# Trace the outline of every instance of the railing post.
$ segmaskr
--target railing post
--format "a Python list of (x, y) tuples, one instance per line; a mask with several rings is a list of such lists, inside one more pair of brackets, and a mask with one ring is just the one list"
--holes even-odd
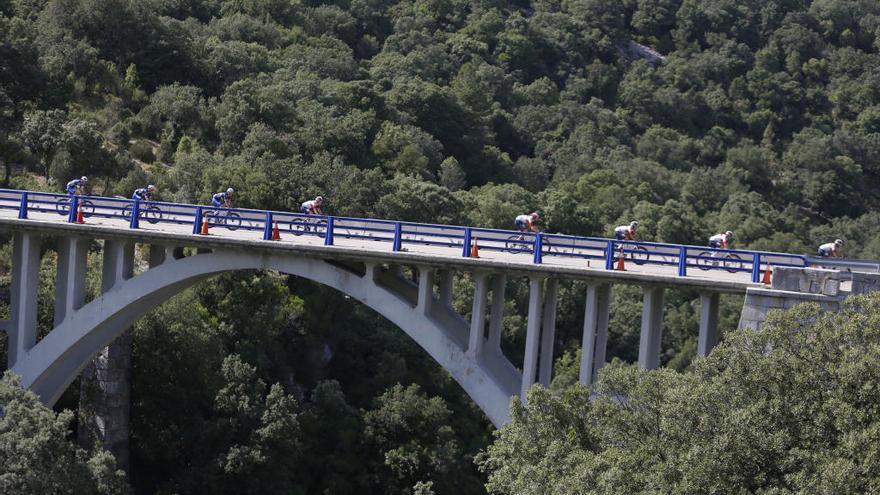
[(470, 257), (470, 248), (472, 237), (471, 228), (465, 228), (463, 243), (462, 257)]
[(534, 253), (533, 264), (541, 264), (542, 262), (543, 241), (543, 237), (542, 233), (538, 232), (535, 236), (534, 247)]
[(201, 226), (203, 214), (202, 206), (197, 206), (194, 221), (193, 230), (193, 234), (199, 234)]
[(327, 216), (327, 224), (324, 242), (324, 246), (330, 246), (334, 245), (334, 218), (331, 216)]
[(77, 211), (79, 203), (78, 195), (73, 195), (71, 198), (69, 215), (68, 216), (68, 223), (75, 223), (76, 221)]
[(605, 255), (605, 270), (614, 270), (614, 241), (608, 240)]
[(402, 227), (400, 222), (395, 222), (394, 229), (393, 251), (397, 252), (401, 250), (402, 238), (401, 240), (402, 232)]
[(26, 191), (22, 193), (18, 216), (19, 219), (27, 219), (27, 213), (28, 195)]
[(752, 272), (752, 282), (757, 284), (760, 280), (760, 253), (753, 253)]
[(687, 250), (686, 246), (681, 246), (679, 254), (678, 271), (678, 276), (683, 277), (687, 276)]
[(130, 223), (130, 229), (139, 229), (140, 204), (140, 199), (134, 199), (132, 207)]
[(273, 217), (272, 213), (267, 211), (266, 216), (263, 235), (263, 240), (272, 240), (272, 229)]

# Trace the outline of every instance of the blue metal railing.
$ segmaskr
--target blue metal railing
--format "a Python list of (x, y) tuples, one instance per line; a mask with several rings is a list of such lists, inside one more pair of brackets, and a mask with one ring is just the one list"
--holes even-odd
[(523, 233), (506, 230), (336, 216), (306, 215), (298, 213), (232, 208), (218, 208), (185, 204), (90, 196), (71, 196), (64, 194), (0, 189), (0, 209), (18, 210), (18, 218), (27, 219), (33, 212), (56, 213), (74, 223), (82, 210), (83, 217), (112, 218), (128, 220), (130, 229), (143, 228), (147, 225), (171, 224), (192, 226), (192, 234), (200, 234), (205, 221), (209, 227), (261, 232), (263, 240), (271, 240), (276, 226), (279, 233), (322, 237), (325, 245), (332, 246), (337, 238), (366, 240), (390, 243), (392, 251), (402, 251), (409, 245), (461, 249), (461, 256), (470, 257), (474, 244), (481, 250), (531, 255), (533, 264), (542, 264), (547, 257), (569, 258), (602, 261), (604, 269), (613, 270), (622, 258), (626, 264), (667, 266), (676, 268), (679, 276), (685, 277), (694, 271), (721, 271), (750, 274), (753, 282), (760, 281), (762, 271), (771, 266), (805, 267), (810, 264), (807, 257), (793, 254), (726, 249), (650, 242), (618, 241), (600, 238), (543, 233)]

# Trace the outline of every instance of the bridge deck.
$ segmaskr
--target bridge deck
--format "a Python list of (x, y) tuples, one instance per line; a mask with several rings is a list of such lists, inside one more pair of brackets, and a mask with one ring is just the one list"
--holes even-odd
[(564, 276), (570, 278), (602, 280), (633, 284), (691, 288), (717, 292), (741, 294), (749, 287), (761, 286), (751, 282), (749, 274), (715, 270), (704, 272), (692, 267), (687, 277), (678, 277), (676, 264), (662, 265), (626, 263), (626, 271), (606, 270), (603, 261), (545, 255), (541, 265), (532, 264), (532, 254), (482, 250), (477, 259), (462, 257), (460, 247), (425, 245), (408, 242), (402, 251), (393, 253), (391, 244), (380, 240), (346, 238), (343, 234), (335, 236), (333, 246), (325, 246), (323, 238), (312, 235), (283, 235), (281, 241), (264, 241), (259, 231), (241, 229), (232, 231), (220, 226), (212, 227), (209, 236), (194, 235), (190, 225), (152, 224), (141, 220), (139, 229), (130, 229), (127, 221), (121, 218), (88, 218), (83, 225), (67, 223), (66, 217), (47, 212), (32, 212), (26, 220), (18, 219), (16, 211), (0, 210), (0, 225), (17, 230), (37, 230), (54, 236), (63, 233), (102, 238), (123, 238), (136, 242), (179, 246), (241, 248), (264, 250), (288, 250), (319, 257), (360, 261), (457, 267), (469, 270), (485, 270), (520, 275)]

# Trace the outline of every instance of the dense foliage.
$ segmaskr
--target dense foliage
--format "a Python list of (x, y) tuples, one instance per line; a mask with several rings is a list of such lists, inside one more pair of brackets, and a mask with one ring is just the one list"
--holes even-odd
[(0, 479), (0, 492), (11, 494), (72, 494), (121, 495), (128, 493), (124, 472), (116, 470), (112, 456), (104, 451), (86, 452), (69, 441), (70, 430), (73, 414), (69, 411), (57, 414), (40, 403), (36, 395), (21, 388), (18, 380), (9, 371), (0, 377), (0, 463), (3, 467)]
[(816, 304), (805, 304), (791, 310), (772, 314), (762, 331), (738, 330), (708, 357), (699, 359), (691, 372), (679, 373), (668, 370), (640, 371), (631, 366), (613, 365), (603, 374), (597, 387), (598, 400), (591, 402), (584, 388), (576, 386), (559, 395), (536, 387), (530, 392), (528, 407), (512, 404), (513, 422), (500, 430), (496, 441), (479, 460), (490, 476), (488, 486), (490, 493), (545, 494), (749, 493), (766, 494), (822, 493), (872, 493), (880, 489), (878, 446), (880, 391), (880, 294), (849, 298), (840, 314), (824, 313)]
[[(734, 246), (806, 253), (836, 237), (846, 238), (845, 255), (880, 258), (880, 213), (880, 3), (868, 0), (480, 0), (0, 0), (0, 157), (7, 186), (57, 190), (73, 176), (89, 175), (96, 194), (130, 195), (132, 189), (155, 182), (161, 199), (203, 203), (220, 188), (235, 187), (239, 206), (291, 210), (319, 193), (328, 199), (330, 213), (509, 228), (515, 215), (539, 209), (547, 231), (607, 236), (615, 225), (638, 218), (642, 239), (703, 244), (709, 235), (729, 229), (737, 233)], [(483, 484), (470, 459), (488, 440), (488, 423), (447, 376), (392, 325), (340, 295), (302, 280), (262, 272), (225, 275), (186, 292), (139, 322), (134, 332), (133, 485), (137, 493), (243, 493), (246, 477), (278, 476), (247, 488), (255, 493), (481, 493)], [(683, 292), (667, 296), (662, 362), (677, 370), (688, 368), (696, 350), (695, 293)], [(561, 288), (556, 389), (563, 389), (575, 379), (584, 285), (565, 281)], [(609, 356), (635, 360), (640, 314), (639, 289), (619, 286), (614, 293)], [(522, 355), (526, 289), (521, 280), (509, 282), (503, 345), (516, 364)], [(40, 309), (41, 331), (51, 327), (51, 251), (46, 254)], [(722, 300), (722, 328), (734, 328), (741, 300)], [(455, 307), (467, 315), (470, 282), (465, 274), (458, 279)], [(8, 267), (8, 246), (0, 254)]]

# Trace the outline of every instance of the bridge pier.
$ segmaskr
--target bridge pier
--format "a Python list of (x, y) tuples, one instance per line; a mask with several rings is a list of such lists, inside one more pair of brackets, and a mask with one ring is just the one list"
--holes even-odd
[(655, 369), (659, 367), (659, 362), (663, 325), (664, 288), (659, 287), (645, 287), (642, 318), (642, 323), (638, 361), (639, 369)]
[(489, 329), (488, 346), (489, 351), (500, 355), (502, 352), (500, 345), (503, 326), (503, 320), (505, 296), (506, 278), (505, 274), (495, 274), (492, 280), (492, 292), (491, 309)]
[(418, 294), (417, 298), (418, 300), (417, 307), (421, 314), (426, 315), (430, 314), (434, 304), (434, 270), (428, 267), (419, 267)]
[(470, 328), (469, 340), (467, 352), (469, 355), (478, 359), (483, 351), (485, 339), (485, 329), (486, 309), (488, 290), (488, 274), (484, 272), (474, 272), (472, 276), (474, 281), (474, 290)]
[(7, 345), (8, 359), (8, 368), (12, 368), (36, 344), (37, 326), (37, 314), (38, 310), (37, 297), (39, 283), (40, 249), (41, 240), (38, 235), (24, 232), (16, 232), (13, 237), (13, 267), (11, 277), (11, 305), (10, 310), (11, 318), (7, 329), (8, 341)]
[(719, 301), (721, 296), (717, 293), (702, 293), (700, 297), (701, 299), (701, 310), (699, 328), (697, 355), (703, 357), (707, 356), (717, 344), (718, 336)]
[(526, 343), (523, 366), (522, 379), (520, 393), (520, 398), (523, 403), (525, 402), (528, 389), (535, 383), (535, 377), (537, 365), (540, 335), (540, 327), (542, 320), (542, 292), (543, 278), (539, 277), (531, 277), (529, 281), (529, 299)]
[(581, 360), (579, 378), (579, 383), (587, 387), (592, 385), (596, 374), (604, 365), (607, 346), (608, 327), (610, 312), (610, 305), (611, 285), (606, 283), (598, 284), (592, 283), (587, 286)]
[(549, 278), (546, 283), (544, 298), (543, 318), (541, 342), (541, 350), (539, 374), (539, 382), (545, 387), (549, 387), (552, 378), (553, 358), (556, 323), (556, 312), (558, 297), (558, 279), (554, 278)]
[(54, 326), (59, 325), (67, 315), (82, 307), (85, 302), (85, 293), (87, 262), (87, 258), (90, 241), (84, 238), (72, 237), (59, 239), (58, 256), (56, 275), (55, 301), (54, 312)]
[[(126, 329), (96, 356), (82, 371), (80, 406), (81, 427), (79, 433), (79, 443), (87, 448), (97, 441), (114, 455), (118, 467), (128, 473), (130, 462), (129, 437), (132, 330)], [(134, 254), (134, 243), (106, 240), (104, 246), (102, 281), (102, 293), (106, 293), (133, 276)]]

